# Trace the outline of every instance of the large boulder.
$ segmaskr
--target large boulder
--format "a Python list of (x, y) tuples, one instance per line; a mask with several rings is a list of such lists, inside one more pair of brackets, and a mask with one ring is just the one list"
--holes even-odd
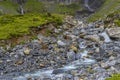
[(106, 29), (107, 32), (110, 37), (113, 38), (120, 39), (120, 27), (115, 27), (117, 28), (110, 28)]

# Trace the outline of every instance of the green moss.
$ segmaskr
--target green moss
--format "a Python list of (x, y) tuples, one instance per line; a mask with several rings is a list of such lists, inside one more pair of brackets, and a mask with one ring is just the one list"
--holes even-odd
[(120, 80), (120, 74), (116, 74), (114, 75), (110, 78), (104, 79), (107, 80)]
[(118, 9), (120, 0), (105, 0), (105, 2), (100, 9), (96, 12), (94, 13), (96, 14), (94, 14), (88, 18), (88, 21), (91, 22), (95, 21), (99, 19), (104, 19), (110, 14), (113, 12), (118, 11), (119, 7)]
[(120, 27), (120, 20), (116, 19), (115, 21), (114, 19), (114, 23), (118, 26)]
[(49, 23), (57, 23), (55, 24), (59, 25), (63, 22), (62, 21), (63, 16), (62, 15), (54, 14), (53, 14), (50, 16), (46, 14), (26, 14), (24, 15), (6, 15), (0, 16), (0, 39), (8, 39), (8, 38), (21, 36), (25, 34), (30, 34), (30, 29), (31, 27), (35, 27), (43, 25)]

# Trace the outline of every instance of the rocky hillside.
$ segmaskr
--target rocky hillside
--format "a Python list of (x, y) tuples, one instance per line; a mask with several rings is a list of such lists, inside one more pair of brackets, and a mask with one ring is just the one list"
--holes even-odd
[[(119, 0), (62, 0), (7, 0), (0, 0), (0, 80), (120, 80), (120, 8), (119, 10), (120, 4)], [(78, 12), (77, 16), (73, 16), (73, 14), (76, 14), (76, 10)]]
[(15, 14), (22, 13), (20, 14), (34, 12), (40, 13), (45, 12), (56, 13), (69, 14), (73, 14), (77, 11), (81, 11), (83, 9), (89, 10), (89, 11), (93, 12), (97, 9), (103, 4), (104, 0), (98, 0), (100, 1), (96, 0), (28, 0), (30, 1), (26, 0), (1, 0), (0, 3), (0, 10), (1, 14), (8, 13), (8, 14), (12, 13), (10, 14)]

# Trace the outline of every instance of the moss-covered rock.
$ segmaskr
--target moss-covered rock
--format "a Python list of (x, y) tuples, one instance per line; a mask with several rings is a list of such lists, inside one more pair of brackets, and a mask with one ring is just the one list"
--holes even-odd
[(114, 75), (110, 78), (104, 79), (107, 80), (120, 80), (120, 74), (116, 74)]

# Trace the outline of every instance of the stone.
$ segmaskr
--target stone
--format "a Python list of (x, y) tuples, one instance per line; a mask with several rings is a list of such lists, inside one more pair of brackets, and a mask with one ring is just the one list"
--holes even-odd
[(0, 64), (3, 63), (2, 59), (1, 61), (0, 59)]
[(77, 71), (75, 70), (71, 70), (70, 74), (71, 72), (71, 75), (76, 75), (77, 73)]
[(24, 54), (29, 55), (31, 50), (27, 48), (24, 50)]
[(86, 33), (81, 33), (80, 36), (80, 38), (84, 38), (85, 35), (86, 37)]
[(96, 53), (99, 53), (100, 51), (99, 47), (98, 49), (97, 47), (95, 50)]
[(16, 63), (18, 65), (22, 65), (23, 63), (23, 61), (21, 60)]
[(56, 69), (51, 73), (54, 74), (58, 74), (66, 72), (62, 69)]
[(70, 60), (75, 60), (75, 52), (73, 50), (69, 50), (71, 51), (67, 52), (67, 58)]
[(60, 49), (58, 48), (53, 49), (57, 52), (60, 52)]
[(95, 34), (96, 35), (88, 35), (84, 37), (84, 38), (94, 42), (96, 42), (100, 43), (100, 37), (99, 36)]
[(43, 64), (39, 64), (40, 67), (45, 67), (45, 65)]
[(77, 47), (75, 46), (71, 46), (71, 49), (76, 52), (78, 51)]
[(101, 67), (106, 69), (110, 67), (109, 66), (107, 63), (101, 63)]
[(59, 46), (65, 46), (67, 44), (63, 42), (64, 41), (58, 40), (57, 43)]
[(45, 37), (43, 35), (39, 34), (38, 33), (37, 37), (39, 40), (43, 40)]
[(106, 30), (108, 34), (111, 38), (115, 38), (120, 39), (120, 27), (117, 27), (113, 28), (107, 28)]

